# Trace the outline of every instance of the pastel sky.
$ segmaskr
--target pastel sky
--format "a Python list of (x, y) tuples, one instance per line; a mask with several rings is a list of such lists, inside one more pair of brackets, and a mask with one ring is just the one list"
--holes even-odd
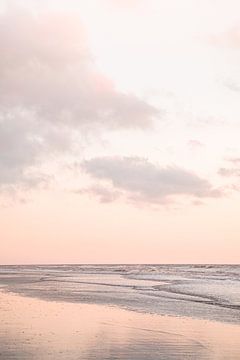
[(20, 1), (2, 0), (0, 9), (0, 264), (27, 263), (239, 263), (240, 249), (240, 0), (26, 0)]

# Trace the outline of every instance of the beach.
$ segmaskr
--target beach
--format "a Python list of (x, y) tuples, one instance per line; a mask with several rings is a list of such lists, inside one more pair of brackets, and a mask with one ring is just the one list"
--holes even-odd
[(99, 305), (75, 304), (63, 302), (48, 301), (24, 297), (10, 293), (0, 292), (0, 360), (15, 359), (99, 359), (130, 359), (135, 360), (150, 359), (240, 359), (240, 327), (235, 325), (192, 319), (146, 314)]
[(0, 360), (240, 360), (240, 184), (240, 66), (240, 0), (203, 1), (195, 0), (45, 0), (0, 0), (0, 288)]
[[(237, 307), (237, 292), (235, 298), (235, 305), (220, 306), (207, 301), (202, 290), (202, 302), (198, 303), (192, 294), (188, 300), (182, 297), (168, 298), (168, 308), (164, 305), (166, 301), (166, 286), (170, 286), (170, 279), (176, 271), (176, 265), (168, 268), (154, 266), (65, 266), (1, 267), (0, 316), (0, 360), (17, 359), (65, 359), (94, 360), (113, 359), (144, 360), (200, 359), (236, 360), (240, 359), (240, 336), (239, 311)], [(199, 269), (188, 267), (178, 268), (178, 287), (181, 282), (186, 285), (187, 273), (189, 282), (198, 285)], [(215, 282), (219, 272), (219, 267), (203, 269), (205, 280), (211, 272)], [(222, 277), (225, 271), (225, 283), (228, 276), (233, 277), (233, 269), (220, 268)], [(163, 291), (163, 298), (149, 295), (151, 290), (157, 292)], [(188, 306), (188, 316), (181, 314)], [(167, 283), (167, 272), (169, 277)]]

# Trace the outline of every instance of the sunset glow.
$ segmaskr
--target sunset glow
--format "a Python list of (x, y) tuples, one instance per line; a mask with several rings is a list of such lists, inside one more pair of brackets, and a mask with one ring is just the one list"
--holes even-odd
[(0, 191), (0, 264), (67, 263), (239, 263), (240, 235), (239, 215), (240, 209), (239, 181), (240, 175), (240, 71), (240, 6), (237, 0), (168, 0), (99, 0), (19, 1), (2, 0), (0, 7)]

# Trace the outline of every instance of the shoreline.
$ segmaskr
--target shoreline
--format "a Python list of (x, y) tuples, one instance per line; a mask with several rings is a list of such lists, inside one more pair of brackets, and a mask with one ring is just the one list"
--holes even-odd
[[(186, 281), (183, 274), (176, 279), (166, 279), (164, 275), (133, 274), (105, 272), (105, 268), (98, 269), (98, 272), (84, 271), (75, 268), (73, 272), (63, 269), (61, 265), (59, 270), (51, 271), (47, 268), (35, 269), (30, 267), (28, 271), (21, 269), (15, 273), (10, 268), (8, 272), (0, 274), (0, 284), (5, 290), (23, 296), (51, 301), (87, 304), (95, 304), (116, 307), (135, 312), (206, 320), (240, 325), (240, 304), (239, 282), (234, 279), (234, 286), (228, 281), (230, 275), (226, 274), (226, 281), (221, 280), (209, 281), (207, 274), (203, 276), (200, 282), (197, 278), (190, 278)], [(164, 276), (165, 282), (161, 277)]]
[(236, 360), (240, 358), (240, 325), (181, 317), (155, 315), (125, 310), (120, 308), (103, 305), (49, 301), (7, 292), (0, 290), (0, 360), (14, 359), (12, 360), (23, 359), (27, 360), (34, 359), (93, 359), (100, 360), (113, 358), (118, 359), (139, 360), (146, 359), (151, 360), (164, 359), (227, 359)]

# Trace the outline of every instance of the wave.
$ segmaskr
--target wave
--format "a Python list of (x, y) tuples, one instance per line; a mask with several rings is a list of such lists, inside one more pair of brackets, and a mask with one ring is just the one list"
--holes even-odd
[(116, 265), (84, 265), (60, 264), (58, 265), (0, 266), (0, 283), (6, 291), (12, 291), (27, 296), (32, 296), (57, 301), (83, 302), (118, 306), (132, 310), (171, 315), (189, 316), (221, 321), (240, 323), (240, 265), (168, 265), (146, 264), (128, 265), (124, 264)]

